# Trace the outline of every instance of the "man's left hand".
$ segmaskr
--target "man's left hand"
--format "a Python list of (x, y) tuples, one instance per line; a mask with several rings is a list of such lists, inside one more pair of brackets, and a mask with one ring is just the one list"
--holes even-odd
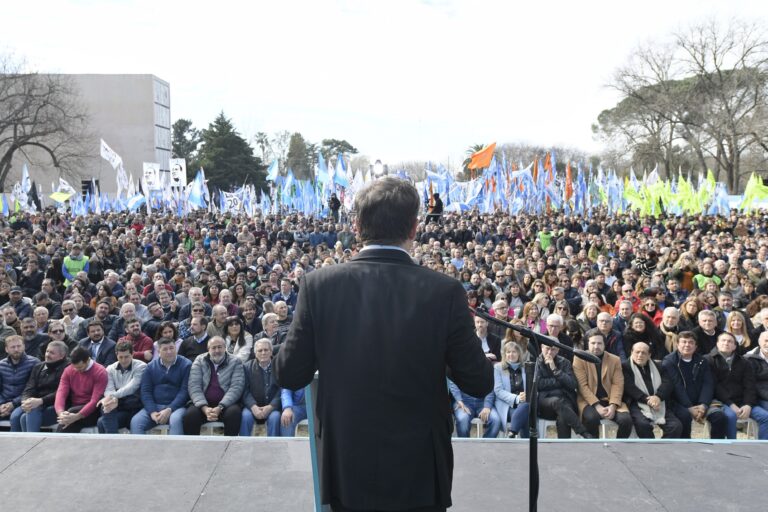
[(487, 423), (491, 412), (490, 408), (484, 407), (480, 412), (478, 416), (481, 420), (483, 423)]

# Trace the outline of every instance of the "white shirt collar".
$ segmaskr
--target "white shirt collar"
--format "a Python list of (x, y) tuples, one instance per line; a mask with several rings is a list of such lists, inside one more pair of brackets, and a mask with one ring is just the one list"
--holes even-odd
[(385, 245), (371, 244), (363, 247), (360, 251), (361, 253), (367, 250), (382, 249), (393, 250), (397, 250), (401, 251), (410, 256), (410, 254), (406, 250), (399, 246), (389, 245)]

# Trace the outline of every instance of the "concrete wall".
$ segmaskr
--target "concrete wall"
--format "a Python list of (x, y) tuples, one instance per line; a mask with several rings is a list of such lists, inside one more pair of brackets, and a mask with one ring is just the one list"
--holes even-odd
[[(101, 191), (113, 195), (116, 191), (116, 173), (108, 162), (100, 157), (100, 139), (104, 139), (109, 146), (122, 157), (126, 171), (138, 183), (143, 171), (143, 162), (158, 162), (162, 171), (168, 171), (171, 152), (171, 125), (169, 84), (153, 75), (108, 75), (82, 74), (78, 75), (67, 75), (79, 91), (80, 99), (89, 116), (89, 152), (84, 161), (83, 167), (63, 176), (74, 187), (79, 189), (81, 180), (89, 180), (93, 177), (99, 180)], [(33, 163), (28, 162), (31, 179), (41, 185), (43, 194), (46, 198), (51, 192), (51, 183), (58, 183), (59, 171), (46, 163), (50, 160), (36, 153), (28, 153)], [(8, 190), (20, 178), (22, 164), (28, 159), (17, 153), (8, 182)]]

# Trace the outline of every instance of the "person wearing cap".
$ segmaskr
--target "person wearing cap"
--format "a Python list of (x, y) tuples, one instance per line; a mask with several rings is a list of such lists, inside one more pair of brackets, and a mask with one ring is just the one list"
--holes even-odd
[(69, 287), (77, 274), (80, 272), (88, 272), (89, 268), (89, 258), (82, 254), (82, 247), (78, 244), (74, 244), (69, 255), (64, 258), (62, 265), (62, 273), (65, 278), (64, 286)]
[(32, 306), (23, 299), (23, 289), (19, 286), (13, 286), (10, 290), (8, 303), (15, 311), (18, 318), (22, 319), (33, 316), (33, 311)]

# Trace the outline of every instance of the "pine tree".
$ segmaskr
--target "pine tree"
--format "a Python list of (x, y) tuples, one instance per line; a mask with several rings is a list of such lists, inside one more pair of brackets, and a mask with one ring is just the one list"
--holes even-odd
[(265, 188), (266, 167), (258, 157), (254, 155), (253, 149), (249, 144), (235, 129), (231, 121), (221, 112), (208, 128), (202, 131), (202, 144), (198, 154), (200, 165), (204, 168), (209, 184), (218, 187), (223, 190), (233, 190), (247, 182), (255, 184), (257, 188)]

